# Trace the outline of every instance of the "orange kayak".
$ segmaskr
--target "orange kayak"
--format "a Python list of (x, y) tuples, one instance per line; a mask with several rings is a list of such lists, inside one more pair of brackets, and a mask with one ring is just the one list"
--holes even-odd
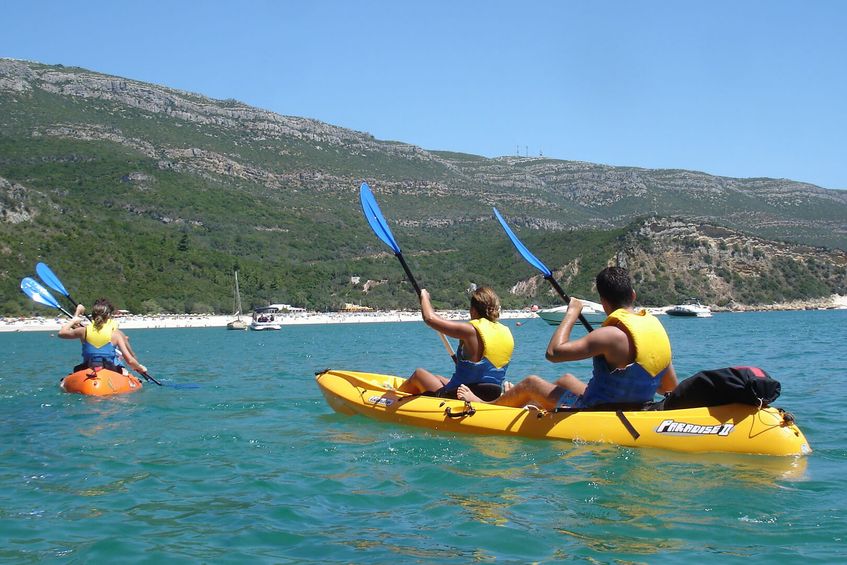
[(120, 373), (105, 369), (83, 369), (67, 376), (61, 380), (60, 386), (65, 392), (99, 396), (130, 393), (140, 390), (143, 386), (140, 380), (133, 376)]

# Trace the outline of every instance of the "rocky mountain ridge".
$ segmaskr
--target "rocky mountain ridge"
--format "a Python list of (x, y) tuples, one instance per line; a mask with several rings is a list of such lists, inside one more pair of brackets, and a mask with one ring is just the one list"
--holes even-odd
[[(320, 192), (348, 189), (362, 176), (344, 166), (353, 158), (381, 157), (405, 162), (411, 169), (398, 175), (372, 168), (382, 193), (442, 197), (476, 197), (481, 204), (517, 207), (527, 225), (545, 229), (568, 229), (578, 226), (619, 226), (642, 214), (682, 215), (756, 231), (768, 237), (795, 230), (817, 232), (847, 248), (847, 193), (783, 179), (736, 179), (683, 170), (654, 170), (539, 158), (505, 157), (490, 159), (469, 155), (424, 150), (410, 144), (375, 140), (370, 134), (345, 129), (311, 119), (280, 115), (232, 101), (217, 101), (204, 96), (73, 68), (63, 68), (5, 59), (0, 63), (0, 90), (23, 97), (41, 90), (69, 100), (82, 100), (114, 116), (132, 108), (148, 116), (165, 118), (180, 127), (200, 126), (202, 135), (212, 139), (236, 132), (235, 137), (214, 147), (176, 145), (122, 130), (115, 119), (110, 123), (55, 123), (33, 128), (30, 134), (84, 140), (100, 140), (119, 143), (158, 160), (161, 167), (259, 184), (267, 189), (303, 188)], [(348, 157), (335, 166), (320, 157), (339, 151)], [(819, 213), (809, 218), (796, 213), (797, 208), (812, 206)], [(259, 160), (243, 151), (247, 147), (267, 153)], [(279, 165), (284, 157), (296, 157), (294, 167)], [(452, 221), (472, 221), (472, 217), (454, 217)], [(409, 176), (417, 166), (418, 179)]]
[[(496, 205), (523, 237), (562, 258), (561, 275), (569, 284), (591, 286), (587, 274), (600, 264), (616, 260), (630, 264), (659, 304), (690, 293), (721, 304), (795, 297), (800, 286), (783, 280), (794, 268), (820, 283), (804, 291), (822, 295), (842, 288), (843, 250), (847, 249), (847, 193), (783, 179), (736, 179), (683, 170), (658, 170), (529, 157), (491, 158), (425, 149), (304, 118), (285, 116), (241, 104), (75, 68), (0, 58), (0, 285), (12, 286), (15, 270), (39, 256), (57, 253), (56, 238), (65, 238), (62, 216), (101, 217), (95, 210), (110, 210), (107, 244), (131, 260), (114, 266), (149, 278), (148, 259), (155, 240), (169, 252), (168, 261), (183, 268), (181, 292), (193, 284), (197, 295), (221, 294), (218, 287), (234, 262), (245, 269), (244, 288), (272, 301), (331, 304), (341, 301), (373, 300), (384, 305), (414, 302), (387, 283), (370, 292), (343, 282), (374, 269), (385, 270), (383, 252), (362, 227), (355, 194), (361, 180), (368, 180), (413, 257), (458, 284), (472, 276), (498, 281), (511, 287), (516, 301), (546, 292), (533, 278), (506, 274), (513, 264), (498, 267), (490, 258), (508, 252), (490, 213)], [(163, 277), (159, 293), (172, 292), (166, 265), (154, 261), (156, 277)], [(756, 293), (754, 277), (779, 279), (764, 293)], [(200, 308), (184, 298), (168, 307), (172, 310)], [(332, 283), (324, 286), (314, 280), (321, 268)], [(93, 227), (82, 226), (77, 237), (83, 242)], [(481, 267), (461, 268), (475, 257)], [(782, 244), (795, 251), (777, 252)]]

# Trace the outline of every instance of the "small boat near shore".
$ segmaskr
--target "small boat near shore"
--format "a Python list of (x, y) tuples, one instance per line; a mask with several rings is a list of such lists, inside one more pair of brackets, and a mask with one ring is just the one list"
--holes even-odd
[(248, 330), (248, 324), (241, 319), (242, 307), (238, 279), (238, 272), (235, 270), (235, 297), (236, 301), (235, 308), (235, 313), (236, 319), (228, 322), (226, 326), (227, 330)]
[(142, 382), (138, 378), (107, 369), (94, 369), (86, 368), (72, 373), (61, 380), (60, 387), (64, 392), (95, 396), (103, 396), (135, 392), (143, 388)]
[(687, 317), (694, 317), (703, 318), (712, 317), (712, 313), (709, 307), (702, 305), (697, 299), (692, 299), (684, 304), (676, 305), (667, 309), (665, 313), (670, 316)]
[[(583, 304), (582, 314), (590, 324), (601, 324), (606, 318), (606, 314), (601, 304), (583, 299), (579, 299)], [(565, 305), (536, 311), (537, 315), (546, 322), (551, 325), (559, 325), (567, 312), (569, 306)]]
[(281, 313), (279, 308), (274, 305), (256, 308), (253, 313), (249, 329), (255, 331), (281, 330), (281, 325), (277, 319), (277, 316)]
[(248, 323), (244, 321), (239, 318), (236, 319), (227, 323), (226, 328), (228, 330), (248, 330)]
[(728, 452), (787, 456), (805, 455), (811, 452), (808, 442), (790, 414), (778, 408), (736, 404), (672, 410), (632, 411), (572, 410), (549, 412), (528, 407), (515, 408), (483, 403), (409, 394), (396, 391), (404, 379), (389, 375), (341, 370), (326, 370), (316, 375), (316, 381), (330, 407), (337, 412), (348, 415), (363, 415), (376, 420), (424, 427), (440, 431), (517, 436), (530, 438), (605, 443), (631, 447), (653, 447), (685, 452)]

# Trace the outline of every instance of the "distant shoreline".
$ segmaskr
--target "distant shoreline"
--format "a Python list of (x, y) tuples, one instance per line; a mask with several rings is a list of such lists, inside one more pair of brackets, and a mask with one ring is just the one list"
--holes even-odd
[[(419, 311), (379, 311), (372, 312), (344, 313), (340, 312), (330, 313), (309, 312), (303, 313), (279, 314), (276, 320), (281, 326), (401, 322), (423, 322)], [(133, 315), (119, 318), (119, 326), (124, 329), (189, 328), (219, 327), (223, 328), (236, 317), (232, 315), (158, 315), (154, 316)], [(729, 308), (710, 307), (715, 312), (788, 311), (809, 310), (847, 309), (847, 296), (834, 295), (828, 299), (822, 299), (752, 307), (741, 305)], [(42, 317), (32, 318), (0, 318), (0, 332), (23, 332), (40, 331), (57, 332), (67, 319), (63, 317), (48, 318)], [(503, 311), (501, 319), (529, 319), (538, 317), (534, 312), (526, 309)], [(439, 311), (443, 317), (450, 319), (467, 319), (467, 311)], [(242, 314), (241, 319), (249, 324), (251, 316)], [(658, 314), (664, 309), (650, 308)]]
[[(275, 320), (280, 326), (369, 323), (404, 322), (422, 322), (420, 312), (406, 311), (392, 311), (388, 312), (326, 313), (309, 312), (303, 313), (277, 314)], [(119, 327), (123, 329), (192, 328), (216, 327), (225, 328), (227, 324), (235, 319), (235, 315), (165, 315), (151, 316), (133, 315), (117, 318)], [(42, 331), (57, 332), (68, 319), (64, 317), (50, 318), (37, 317), (33, 318), (20, 318), (0, 320), (0, 332), (19, 332)], [(503, 311), (501, 319), (517, 319), (536, 317), (530, 310)], [(467, 311), (446, 311), (438, 313), (447, 319), (467, 319)], [(249, 315), (242, 315), (241, 320), (249, 324), (251, 319)]]
[(751, 306), (749, 305), (737, 304), (730, 307), (719, 307), (714, 305), (710, 305), (711, 310), (715, 312), (780, 311), (815, 310), (847, 309), (847, 295), (842, 296), (834, 293), (830, 297), (806, 300), (800, 300), (776, 304)]

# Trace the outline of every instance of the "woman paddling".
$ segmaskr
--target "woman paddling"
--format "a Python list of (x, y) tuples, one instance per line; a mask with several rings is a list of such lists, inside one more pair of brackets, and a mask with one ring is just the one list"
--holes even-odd
[(111, 317), (115, 307), (105, 298), (99, 298), (94, 304), (92, 311), (92, 323), (84, 326), (81, 323), (86, 309), (81, 303), (77, 306), (74, 317), (62, 326), (58, 334), (61, 339), (79, 339), (82, 344), (82, 351), (83, 363), (74, 368), (74, 372), (86, 368), (99, 366), (111, 370), (128, 374), (123, 362), (139, 373), (146, 373), (147, 368), (139, 363), (129, 345), (128, 339), (124, 333), (118, 329), (116, 321)]
[(469, 311), (471, 320), (467, 322), (445, 320), (436, 314), (431, 304), (429, 293), (423, 288), (420, 295), (422, 316), (425, 323), (440, 333), (461, 340), (456, 355), (456, 369), (452, 378), (436, 375), (420, 367), (399, 387), (398, 391), (416, 394), (433, 393), (440, 397), (454, 398), (459, 385), (466, 385), (480, 397), (490, 400), (496, 399), (502, 393), (507, 369), (514, 347), (514, 341), (509, 328), (499, 322), (500, 302), (496, 293), (489, 287), (481, 287), (472, 292)]

